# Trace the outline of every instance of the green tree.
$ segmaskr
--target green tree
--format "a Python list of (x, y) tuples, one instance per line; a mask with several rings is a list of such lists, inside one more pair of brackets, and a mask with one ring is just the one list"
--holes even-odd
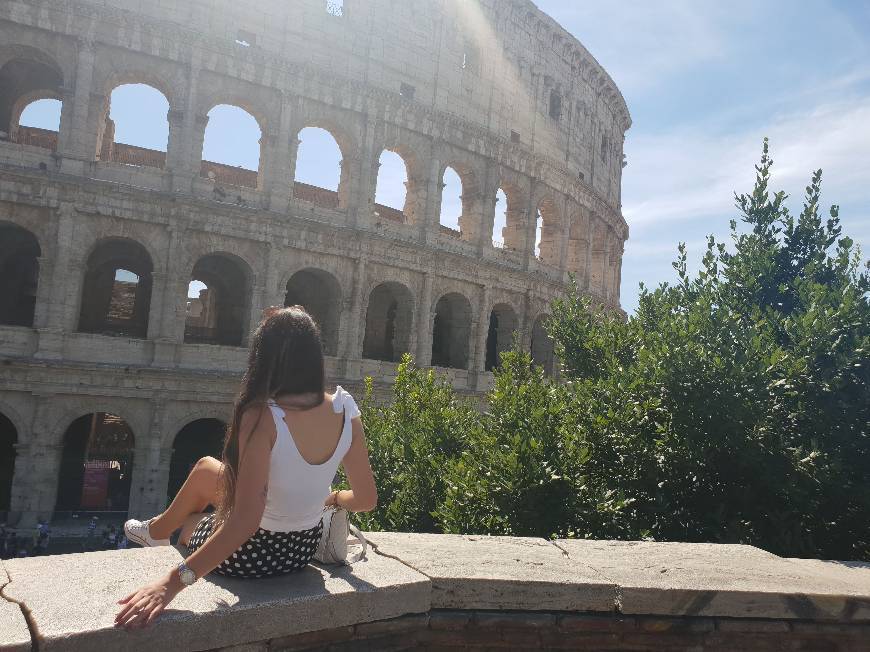
[(785, 206), (786, 195), (768, 191), (772, 163), (766, 140), (753, 193), (735, 197), (747, 232), (731, 221), (732, 252), (710, 236), (699, 272), (688, 274), (684, 244), (674, 265), (678, 280), (650, 291), (642, 287), (638, 312), (626, 322), (593, 313), (577, 292), (555, 303), (550, 331), (566, 375), (579, 392), (598, 399), (589, 403), (599, 426), (622, 434), (614, 439), (629, 452), (622, 459), (627, 468), (615, 482), (634, 502), (634, 518), (657, 539), (749, 542), (783, 554), (865, 558), (870, 556), (870, 354), (870, 279), (850, 238), (842, 237), (836, 205), (824, 221), (819, 214), (821, 171), (814, 173), (800, 215), (795, 219)]

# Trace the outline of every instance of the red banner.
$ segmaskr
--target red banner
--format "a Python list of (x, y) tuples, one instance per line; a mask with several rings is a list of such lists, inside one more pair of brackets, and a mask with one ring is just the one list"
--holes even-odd
[(81, 507), (85, 509), (97, 509), (106, 507), (109, 472), (109, 463), (104, 460), (97, 460), (95, 461), (89, 461), (85, 463), (81, 503)]

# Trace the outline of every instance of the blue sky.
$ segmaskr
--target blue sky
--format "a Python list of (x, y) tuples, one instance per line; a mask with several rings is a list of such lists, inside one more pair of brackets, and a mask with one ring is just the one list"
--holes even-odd
[[(624, 144), (628, 163), (623, 176), (623, 211), (631, 229), (623, 263), (621, 305), (630, 313), (636, 308), (639, 281), (651, 287), (675, 277), (671, 265), (679, 241), (687, 242), (690, 264), (696, 266), (705, 248), (705, 236), (711, 233), (727, 241), (728, 219), (737, 217), (732, 193), (750, 191), (763, 137), (769, 136), (775, 163), (773, 185), (792, 196), (788, 202), (794, 214), (800, 211), (802, 193), (814, 168), (823, 168), (823, 204), (839, 203), (844, 233), (859, 241), (865, 261), (870, 253), (870, 2), (839, 0), (766, 1), (658, 0), (654, 3), (637, 0), (539, 0), (538, 5), (578, 38), (609, 72), (625, 96), (634, 121)], [(157, 149), (166, 149), (166, 99), (148, 87), (129, 85), (116, 89), (111, 101), (117, 141)], [(237, 108), (216, 107), (210, 116), (204, 149), (205, 159), (257, 169), (259, 129), (255, 120)], [(305, 130), (296, 171), (300, 181), (334, 189), (338, 183), (340, 152), (332, 140), (321, 130)], [(405, 168), (398, 157), (387, 152), (382, 157), (376, 201), (401, 209), (404, 199)], [(459, 212), (459, 181), (447, 174), (442, 222), (455, 228)], [(57, 128), (57, 117), (47, 101), (26, 111), (22, 123)], [(496, 240), (503, 221), (504, 200), (497, 203)]]

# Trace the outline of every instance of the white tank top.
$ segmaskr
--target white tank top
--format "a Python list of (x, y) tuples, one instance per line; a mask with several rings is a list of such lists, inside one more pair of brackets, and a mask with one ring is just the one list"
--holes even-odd
[(352, 437), (351, 419), (361, 414), (351, 395), (338, 385), (333, 400), (334, 412), (340, 414), (343, 410), (345, 415), (341, 433), (332, 456), (322, 464), (313, 465), (306, 462), (297, 448), (284, 419), (284, 410), (271, 399), (268, 404), (274, 420), (277, 436), (270, 456), (270, 470), (265, 509), (260, 524), (261, 528), (272, 531), (286, 532), (306, 530), (315, 527), (320, 520), (324, 507), (324, 502), (330, 491), (331, 485), (338, 467), (351, 445)]

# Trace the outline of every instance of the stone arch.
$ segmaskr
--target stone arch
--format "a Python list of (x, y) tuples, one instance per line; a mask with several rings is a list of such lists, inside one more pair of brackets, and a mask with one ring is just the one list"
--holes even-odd
[(530, 350), (532, 359), (535, 364), (543, 367), (545, 373), (550, 376), (554, 375), (555, 367), (555, 357), (553, 343), (546, 331), (545, 324), (550, 315), (542, 314), (535, 319), (531, 332), (531, 337)]
[(135, 447), (135, 439), (132, 428), (121, 416), (107, 412), (95, 412), (82, 415), (72, 421), (64, 432), (55, 511), (82, 510), (128, 511)]
[(153, 265), (152, 259), (145, 247), (137, 241), (124, 238), (104, 238), (95, 243), (86, 261), (78, 327), (78, 331), (141, 338), (146, 338), (151, 297)]
[(519, 321), (517, 313), (509, 303), (496, 303), (490, 311), (485, 354), (485, 371), (493, 371), (500, 363), (500, 355), (512, 348), (514, 336), (519, 326)]
[[(409, 166), (405, 157), (398, 149), (386, 147), (381, 150), (377, 165), (377, 177), (375, 189), (375, 212), (380, 217), (389, 220), (402, 223), (413, 223), (414, 200), (409, 191), (410, 179)], [(403, 174), (405, 180), (399, 184), (405, 188), (398, 192), (395, 181), (388, 186), (384, 180), (388, 170), (391, 175), (398, 173)]]
[(37, 237), (29, 230), (12, 223), (0, 222), (0, 325), (33, 326), (39, 277), (39, 261), (42, 253)]
[[(524, 245), (527, 230), (523, 218), (525, 210), (523, 203), (523, 194), (520, 187), (509, 179), (503, 177), (496, 192), (495, 214), (503, 219), (494, 219), (493, 230), (493, 244), (498, 247), (500, 242), (502, 248), (513, 251), (521, 251)], [(503, 193), (505, 205), (499, 207), (499, 192)], [(498, 225), (502, 226), (499, 232)]]
[(444, 197), (443, 186), (445, 173), (448, 168), (453, 169), (461, 182), (461, 212), (458, 219), (459, 233), (462, 240), (476, 242), (480, 234), (481, 228), (481, 180), (484, 174), (475, 167), (475, 163), (462, 153), (452, 148), (447, 148), (450, 150), (441, 154), (443, 163), (440, 172), (440, 177), (442, 185), (442, 202)]
[(470, 302), (464, 295), (458, 292), (448, 292), (440, 297), (435, 305), (432, 331), (432, 365), (436, 366), (461, 369), (467, 369), (469, 365), (469, 346), (471, 334), (471, 325), (472, 315)]
[(537, 204), (536, 221), (537, 219), (536, 238), (536, 255), (542, 263), (552, 266), (558, 266), (561, 235), (560, 227), (561, 223), (559, 210), (555, 200), (550, 196), (544, 196)]
[[(97, 155), (99, 160), (115, 162), (144, 167), (164, 168), (166, 164), (166, 157), (169, 135), (169, 111), (172, 105), (172, 86), (153, 73), (143, 72), (129, 72), (111, 75), (106, 87), (105, 102), (98, 128)], [(166, 106), (166, 113), (159, 119), (155, 116), (153, 127), (165, 128), (165, 140), (162, 147), (156, 149), (143, 147), (135, 143), (117, 141), (116, 134), (120, 119), (122, 124), (131, 118), (113, 113), (112, 101), (116, 92), (123, 92), (137, 86), (151, 90), (146, 92), (155, 100), (159, 102), (158, 95)], [(143, 116), (136, 116), (140, 121)]]
[[(347, 179), (345, 172), (347, 168), (349, 140), (340, 130), (333, 130), (326, 122), (314, 121), (307, 124), (297, 132), (297, 141), (296, 160), (294, 166), (293, 193), (294, 198), (327, 208), (334, 209), (345, 208), (346, 204), (342, 202), (342, 197), (347, 194), (342, 185)], [(311, 170), (324, 169), (334, 167), (330, 179), (311, 174)], [(324, 146), (317, 148), (313, 143), (319, 139)], [(300, 178), (304, 167), (304, 177), (310, 184)], [(314, 181), (327, 181), (321, 186)]]
[(238, 256), (223, 252), (213, 252), (201, 256), (193, 266), (188, 291), (184, 340), (186, 342), (232, 346), (241, 346), (249, 317), (249, 305), (252, 282), (252, 273), (248, 264)]
[[(421, 153), (429, 151), (430, 143), (418, 133), (405, 129), (393, 123), (382, 123), (383, 132), (380, 139), (376, 139), (377, 146), (374, 150), (382, 152), (386, 150), (394, 153), (400, 157), (405, 167), (406, 177), (404, 202), (401, 209), (405, 223), (412, 224), (419, 224), (424, 214), (429, 170), (427, 166), (429, 162)], [(374, 210), (378, 213), (381, 209), (381, 205), (376, 205)]]
[(224, 421), (214, 418), (198, 418), (189, 422), (176, 433), (173, 439), (173, 450), (169, 465), (168, 496), (169, 502), (173, 499), (184, 482), (193, 466), (201, 458), (207, 456), (215, 457), (221, 460), (225, 433), (227, 425)]
[[(266, 123), (261, 113), (253, 108), (250, 102), (243, 99), (228, 98), (224, 101), (218, 101), (207, 104), (208, 108), (203, 114), (203, 128), (200, 176), (211, 180), (219, 184), (253, 188), (257, 189), (262, 186), (263, 176), (264, 153), (262, 146)], [(216, 109), (223, 111), (222, 107), (226, 107), (240, 111), (248, 117), (239, 116), (236, 119), (253, 120), (258, 131), (257, 138), (257, 163), (256, 170), (233, 165), (226, 162), (206, 160), (205, 151), (209, 146), (209, 128), (214, 129), (214, 123), (208, 124)], [(219, 137), (213, 134), (211, 137), (215, 139)]]
[(395, 362), (401, 359), (403, 354), (410, 352), (411, 336), (413, 325), (414, 299), (410, 290), (404, 284), (393, 281), (386, 281), (379, 284), (370, 291), (367, 305), (362, 354), (363, 358)]
[(301, 305), (309, 312), (319, 326), (325, 355), (334, 356), (338, 354), (338, 340), (340, 329), (342, 298), (340, 282), (332, 273), (319, 268), (307, 267), (296, 272), (286, 281), (284, 306)]
[(7, 46), (3, 49), (11, 54), (2, 58), (3, 62), (0, 66), (0, 129), (6, 139), (55, 150), (57, 146), (57, 132), (29, 127), (20, 130), (18, 122), (21, 114), (27, 105), (40, 99), (54, 99), (62, 101), (64, 85), (63, 69), (51, 55), (30, 46)]
[(16, 447), (19, 442), (19, 433), (13, 420), (0, 410), (0, 513), (7, 512), (11, 506), (11, 491), (14, 472), (16, 453)]

